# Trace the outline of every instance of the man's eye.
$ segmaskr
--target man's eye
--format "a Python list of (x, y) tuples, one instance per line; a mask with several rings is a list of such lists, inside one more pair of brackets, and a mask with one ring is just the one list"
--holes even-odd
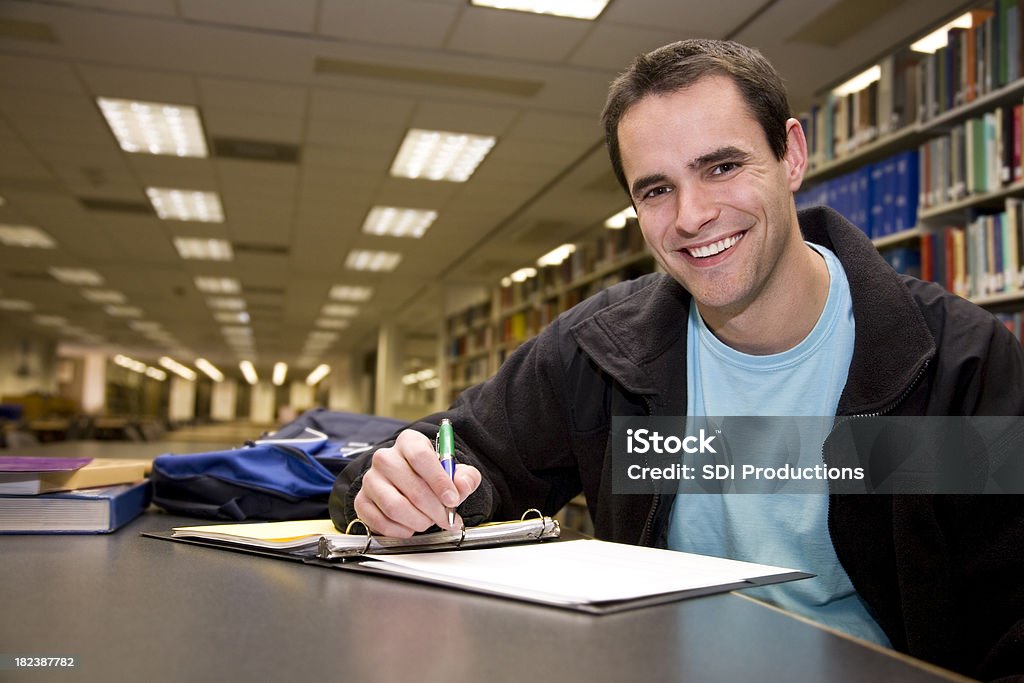
[(728, 163), (719, 164), (713, 168), (711, 174), (714, 175), (722, 175), (730, 172), (738, 168), (739, 168), (739, 164), (732, 162), (726, 162)]
[(652, 189), (645, 193), (643, 197), (645, 199), (647, 199), (662, 195), (670, 191), (669, 187), (661, 186)]

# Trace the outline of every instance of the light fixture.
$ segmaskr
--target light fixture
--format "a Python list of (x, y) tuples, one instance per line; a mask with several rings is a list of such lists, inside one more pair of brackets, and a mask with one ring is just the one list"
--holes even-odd
[(83, 297), (95, 303), (106, 304), (121, 304), (125, 303), (126, 299), (125, 295), (120, 292), (112, 290), (87, 289), (82, 291)]
[(165, 381), (167, 376), (165, 372), (157, 368), (147, 366), (144, 372), (145, 375), (151, 378), (155, 379), (159, 381)]
[(196, 358), (194, 362), (195, 366), (214, 381), (218, 383), (222, 382), (225, 379), (223, 373), (209, 361), (204, 358)]
[(531, 267), (525, 267), (518, 270), (509, 275), (509, 279), (513, 282), (519, 283), (524, 282), (528, 279), (537, 275), (536, 269)]
[(181, 258), (186, 259), (224, 261), (233, 261), (233, 251), (230, 243), (225, 240), (212, 238), (193, 238), (175, 237), (173, 242)]
[(250, 317), (248, 313), (244, 311), (237, 312), (229, 311), (219, 311), (214, 314), (214, 318), (217, 322), (230, 324), (233, 323), (248, 324), (250, 321)]
[(973, 25), (972, 17), (969, 12), (958, 17), (954, 20), (932, 32), (911, 44), (910, 49), (917, 52), (928, 53), (934, 53), (939, 49), (947, 46), (948, 42), (948, 33), (951, 28), (961, 28), (970, 29)]
[(190, 381), (194, 381), (197, 376), (195, 372), (177, 361), (167, 356), (163, 356), (157, 361), (161, 366), (183, 378)]
[(835, 96), (840, 97), (848, 95), (862, 90), (881, 78), (881, 66), (875, 65), (858, 74), (852, 78), (836, 87), (832, 91)]
[(372, 296), (374, 290), (370, 287), (364, 286), (342, 285), (333, 285), (329, 293), (329, 298), (341, 301), (346, 301), (363, 302), (368, 301)]
[(219, 196), (213, 192), (194, 190), (149, 187), (145, 190), (148, 197), (159, 218), (165, 220), (174, 220), (221, 223), (225, 220)]
[(50, 235), (38, 228), (32, 226), (0, 224), (0, 243), (4, 246), (28, 248), (55, 248), (57, 244)]
[(221, 329), (223, 335), (228, 338), (251, 338), (252, 334), (252, 330), (250, 327), (242, 326), (223, 326)]
[(537, 267), (554, 266), (558, 266), (576, 251), (576, 244), (563, 244), (544, 255), (537, 260)]
[(94, 271), (86, 269), (60, 268), (50, 268), (49, 271), (54, 278), (61, 282), (66, 284), (86, 286), (101, 286), (105, 283), (101, 275)]
[(272, 382), (275, 386), (280, 386), (284, 384), (286, 378), (288, 366), (283, 362), (278, 362), (273, 365)]
[(246, 307), (246, 303), (244, 299), (236, 297), (209, 297), (207, 301), (208, 306), (214, 309), (232, 311), (243, 311)]
[(321, 316), (334, 317), (352, 317), (358, 315), (359, 309), (357, 306), (349, 304), (340, 304), (326, 303), (321, 310)]
[(626, 227), (628, 220), (637, 218), (636, 210), (631, 206), (630, 206), (617, 213), (605, 220), (604, 225), (606, 228), (613, 229), (621, 229)]
[(239, 363), (239, 367), (246, 381), (251, 385), (257, 384), (258, 380), (258, 376), (252, 362), (248, 360), (244, 360)]
[(208, 152), (198, 110), (192, 106), (99, 97), (97, 101), (101, 111), (123, 151), (134, 153), (143, 153), (189, 157), (208, 157)]
[(363, 232), (368, 234), (401, 237), (421, 238), (437, 218), (438, 212), (431, 210), (393, 207), (387, 206), (372, 207), (366, 218), (362, 227)]
[(392, 176), (417, 179), (442, 180), (457, 182), (466, 182), (496, 143), (496, 137), (454, 132), (417, 129), (409, 129), (389, 170)]
[(318, 318), (314, 324), (315, 327), (325, 329), (331, 329), (335, 330), (344, 329), (350, 326), (350, 321), (342, 318)]
[(107, 305), (104, 309), (107, 314), (116, 317), (141, 318), (143, 314), (141, 309), (137, 307), (116, 305)]
[(197, 289), (202, 292), (213, 294), (238, 294), (241, 290), (241, 286), (238, 280), (233, 278), (219, 277), (211, 277), (197, 276), (194, 280)]
[(346, 258), (345, 266), (350, 269), (355, 270), (379, 272), (389, 272), (394, 270), (402, 259), (402, 254), (394, 252), (365, 250), (352, 250)]
[(339, 336), (337, 332), (322, 330), (315, 330), (310, 333), (308, 339), (311, 342), (317, 342), (332, 343), (337, 340)]
[(305, 380), (308, 385), (313, 386), (322, 380), (330, 371), (330, 367), (326, 364), (320, 364), (312, 371), (310, 373)]
[(511, 10), (579, 19), (594, 20), (600, 15), (609, 0), (471, 0), (472, 5), (497, 9)]

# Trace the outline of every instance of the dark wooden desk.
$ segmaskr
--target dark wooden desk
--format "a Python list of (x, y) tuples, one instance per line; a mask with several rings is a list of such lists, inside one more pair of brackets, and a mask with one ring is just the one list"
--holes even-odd
[(109, 536), (0, 536), (0, 572), (5, 584), (0, 612), (0, 656), (75, 656), (75, 672), (0, 672), (0, 680), (149, 681), (489, 681), (557, 681), (561, 683), (609, 681), (932, 681), (947, 678), (941, 672), (904, 657), (869, 648), (739, 596), (726, 594), (600, 617), (410, 583), (141, 537), (138, 533), (198, 522), (153, 511)]

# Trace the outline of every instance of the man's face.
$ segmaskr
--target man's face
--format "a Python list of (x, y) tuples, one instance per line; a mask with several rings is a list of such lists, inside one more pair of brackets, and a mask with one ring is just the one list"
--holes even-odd
[(784, 294), (786, 255), (802, 245), (790, 196), (799, 186), (804, 167), (800, 147), (805, 144), (795, 120), (788, 123), (789, 150), (781, 161), (773, 156), (764, 133), (731, 80), (718, 76), (704, 78), (688, 88), (666, 95), (649, 95), (630, 107), (619, 123), (618, 133), (624, 171), (645, 239), (664, 269), (692, 293), (704, 317), (716, 310), (726, 315), (739, 315), (760, 298)]

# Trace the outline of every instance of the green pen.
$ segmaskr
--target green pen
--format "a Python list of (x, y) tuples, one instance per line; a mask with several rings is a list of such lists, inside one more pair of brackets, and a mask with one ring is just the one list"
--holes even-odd
[[(450, 478), (454, 481), (456, 463), (454, 457), (454, 439), (453, 428), (451, 422), (448, 418), (443, 418), (440, 424), (436, 444), (436, 448), (441, 465)], [(448, 514), (449, 528), (454, 527), (454, 516), (455, 512), (454, 508), (447, 508)]]

